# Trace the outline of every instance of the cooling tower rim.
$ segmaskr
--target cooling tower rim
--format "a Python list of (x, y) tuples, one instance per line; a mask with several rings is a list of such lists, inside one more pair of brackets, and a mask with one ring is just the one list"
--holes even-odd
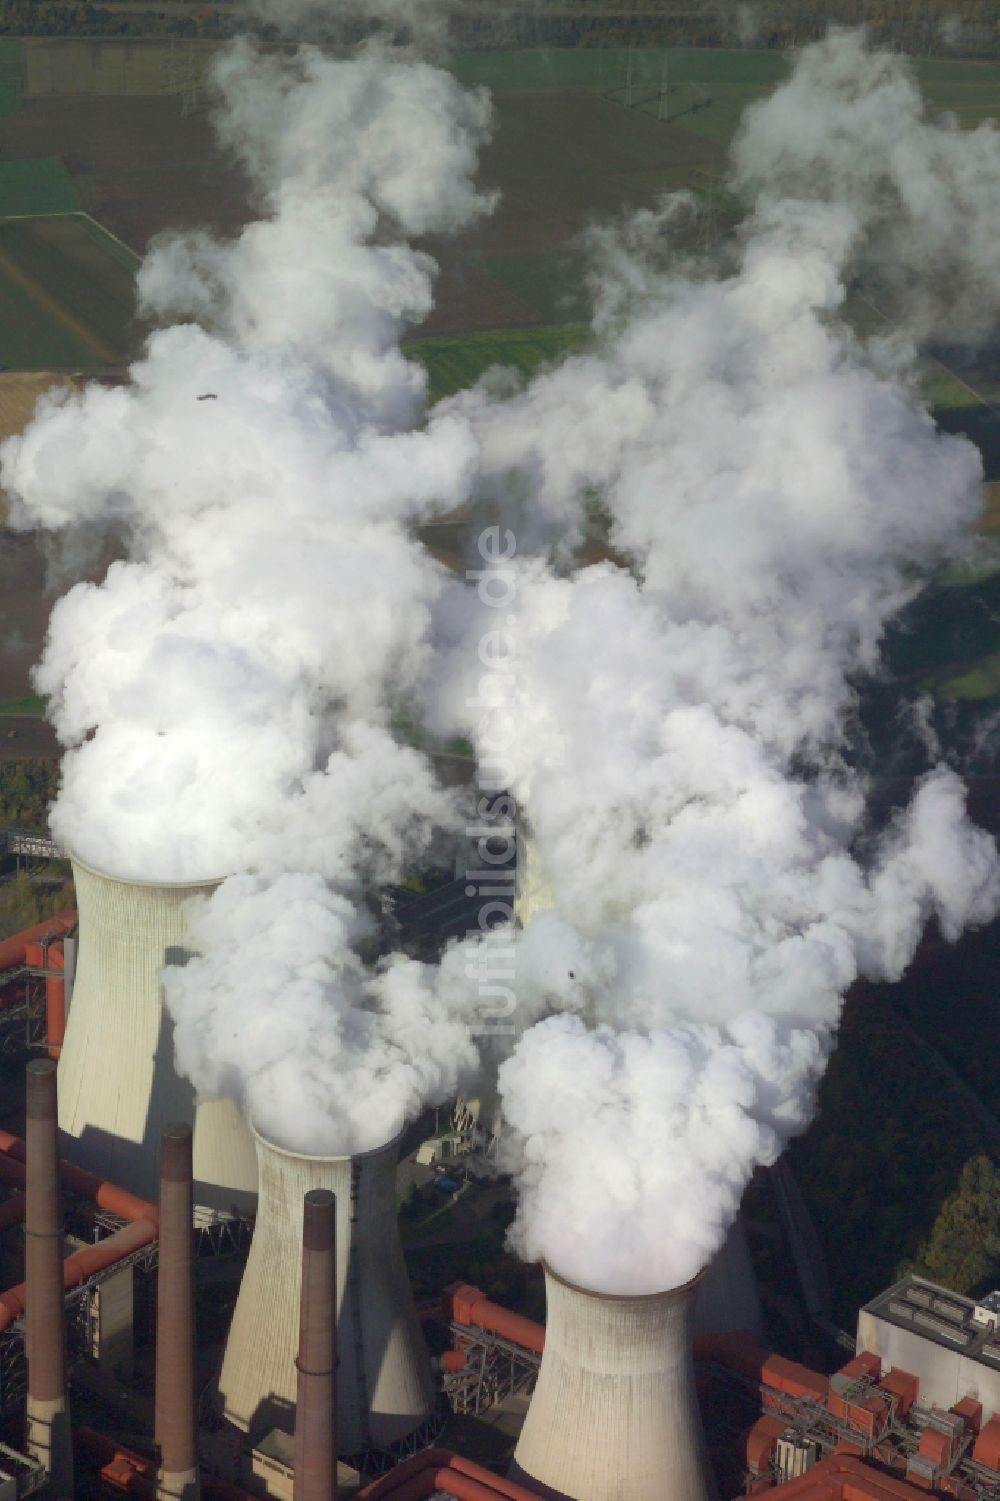
[(561, 1275), (546, 1261), (542, 1260), (541, 1265), (546, 1277), (575, 1293), (600, 1302), (625, 1304), (672, 1300), (683, 1300), (692, 1296), (704, 1277), (706, 1268), (702, 1268), (695, 1276), (685, 1283), (671, 1288), (649, 1293), (630, 1293), (619, 1294), (604, 1292), (576, 1283)]
[(147, 877), (135, 877), (123, 876), (104, 869), (86, 860), (70, 849), (66, 852), (72, 865), (101, 880), (125, 886), (158, 890), (184, 890), (199, 891), (220, 886), (228, 878), (225, 874), (177, 881), (158, 880)]
[(323, 1164), (329, 1164), (362, 1161), (386, 1154), (391, 1148), (397, 1148), (405, 1132), (405, 1125), (392, 1137), (380, 1146), (360, 1152), (335, 1154), (310, 1154), (282, 1147), (258, 1130), (251, 1120), (247, 1122), (255, 1141), (274, 1154), (299, 1162)]

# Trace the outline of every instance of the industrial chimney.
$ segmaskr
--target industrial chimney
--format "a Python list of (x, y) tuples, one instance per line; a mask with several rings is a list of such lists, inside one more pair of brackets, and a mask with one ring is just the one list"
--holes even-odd
[(336, 1501), (337, 1463), (336, 1414), (336, 1199), (328, 1190), (314, 1189), (305, 1194), (303, 1209), (303, 1244), (294, 1454), (293, 1501)]
[(192, 1128), (184, 1122), (167, 1125), (162, 1134), (160, 1156), (159, 1235), (155, 1369), (155, 1438), (160, 1458), (156, 1491), (157, 1501), (198, 1501), (200, 1490), (197, 1442), (193, 1259), (192, 1254)]
[(25, 1212), (26, 1338), (28, 1373), (27, 1423), (27, 1451), (50, 1475), (49, 1494), (57, 1500), (73, 1496), (73, 1458), (67, 1383), (63, 1264), (63, 1231), (61, 1209), (55, 1061), (47, 1058), (34, 1060), (27, 1065), (26, 1132), (26, 1197)]
[(399, 1139), (373, 1151), (352, 1157), (325, 1158), (299, 1155), (280, 1149), (257, 1134), (260, 1193), (255, 1231), (225, 1351), (219, 1385), (222, 1416), (256, 1440), (275, 1427), (292, 1432), (296, 1387), (296, 1344), (303, 1250), (302, 1202), (311, 1189), (326, 1189), (336, 1195), (338, 1369), (336, 1391), (339, 1450), (346, 1455), (390, 1447), (412, 1434), (432, 1414), (434, 1398), (429, 1359), (416, 1313), (399, 1239), (395, 1202), (395, 1174)]
[(546, 1268), (547, 1319), (544, 1350), (537, 1383), (515, 1453), (514, 1476), (541, 1493), (584, 1501), (708, 1501), (712, 1490), (695, 1392), (691, 1345), (691, 1318), (698, 1279), (671, 1291), (643, 1296), (609, 1296), (574, 1287)]
[(256, 1200), (256, 1162), (251, 1136), (235, 1104), (228, 1100), (195, 1103), (191, 1087), (174, 1069), (170, 1018), (163, 1005), (160, 974), (168, 960), (175, 962), (187, 951), (187, 909), (192, 897), (210, 894), (218, 883), (148, 884), (109, 877), (72, 859), (79, 914), (79, 950), (73, 994), (59, 1066), (59, 1125), (68, 1138), (68, 1154), (75, 1163), (152, 1201), (158, 1190), (158, 1155), (161, 1131), (169, 1122), (194, 1117), (194, 1199), (198, 1224), (229, 1213), (253, 1214)]

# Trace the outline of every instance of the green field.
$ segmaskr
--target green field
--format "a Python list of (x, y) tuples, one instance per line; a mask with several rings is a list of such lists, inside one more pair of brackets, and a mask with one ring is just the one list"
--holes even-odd
[(528, 376), (543, 365), (557, 359), (567, 351), (581, 347), (589, 331), (582, 325), (566, 324), (557, 326), (510, 330), (452, 338), (433, 338), (414, 340), (405, 345), (406, 353), (421, 362), (428, 371), (432, 401), (453, 394), (474, 384), (486, 370), (499, 364)]
[(0, 220), (12, 217), (69, 213), (78, 207), (78, 195), (74, 182), (60, 157), (39, 157), (8, 160), (0, 160)]
[(15, 113), (21, 106), (23, 86), (23, 44), (19, 39), (9, 38), (0, 38), (0, 116)]
[(47, 700), (38, 696), (30, 695), (19, 698), (0, 702), (0, 716), (6, 717), (10, 716), (43, 718), (46, 712)]
[[(693, 48), (568, 48), (459, 54), (452, 66), (461, 81), (469, 85), (481, 84), (499, 93), (533, 90), (582, 89), (606, 95), (625, 105), (678, 125), (723, 147), (731, 140), (746, 105), (772, 90), (788, 73), (786, 57), (778, 52)], [(964, 127), (971, 127), (1000, 113), (1000, 64), (925, 58), (916, 64), (918, 78), (933, 110), (953, 112)]]
[(69, 213), (0, 220), (0, 365), (20, 369), (73, 369), (122, 364), (133, 346), (134, 276), (137, 258), (85, 214)]
[(25, 97), (34, 98), (88, 94), (102, 96), (160, 96), (197, 92), (220, 44), (179, 38), (129, 41), (31, 37), (25, 41), (23, 67)]

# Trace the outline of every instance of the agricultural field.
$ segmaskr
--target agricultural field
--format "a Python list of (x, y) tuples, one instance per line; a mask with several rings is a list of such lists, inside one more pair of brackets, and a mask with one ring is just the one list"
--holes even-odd
[(220, 43), (177, 38), (127, 41), (51, 37), (27, 38), (23, 45), (23, 91), (26, 99), (76, 95), (150, 97), (169, 95), (195, 95), (203, 88), (208, 69)]
[[(455, 61), (452, 68), (463, 83), (488, 87), (495, 92), (582, 90), (611, 98), (622, 105), (674, 124), (723, 148), (730, 142), (745, 105), (770, 91), (787, 74), (785, 55), (770, 51), (667, 47), (663, 48), (583, 48), (528, 51), (488, 51), (462, 54)], [(952, 112), (966, 129), (997, 115), (1000, 64), (944, 59), (925, 59), (916, 63), (917, 76), (933, 108)]]
[(470, 335), (458, 338), (429, 338), (412, 341), (405, 346), (407, 354), (421, 362), (428, 371), (430, 398), (436, 400), (472, 386), (490, 367), (500, 366), (528, 375), (572, 349), (580, 347), (586, 339), (588, 329), (581, 325), (562, 325)]
[(0, 365), (25, 370), (73, 369), (121, 365), (135, 346), (137, 336), (133, 327), (135, 257), (84, 213), (0, 219)]

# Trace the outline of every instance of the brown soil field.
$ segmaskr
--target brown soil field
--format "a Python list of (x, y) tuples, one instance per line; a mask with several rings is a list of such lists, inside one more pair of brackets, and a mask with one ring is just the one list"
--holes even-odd
[(243, 176), (216, 147), (205, 108), (185, 112), (183, 100), (176, 97), (103, 97), (81, 96), (26, 99), (19, 113), (3, 120), (2, 155), (11, 157), (62, 156), (76, 184), (82, 207), (134, 250), (142, 252), (151, 236), (168, 228), (206, 227), (221, 233), (233, 232), (250, 214)]
[[(591, 224), (605, 222), (653, 201), (663, 191), (706, 180), (721, 169), (722, 151), (676, 126), (659, 122), (592, 93), (565, 91), (499, 94), (495, 98), (495, 133), (482, 155), (480, 181), (502, 195), (494, 213), (469, 232), (447, 240), (431, 239), (427, 246), (442, 267), (436, 308), (421, 331), (430, 334), (456, 334), (551, 321), (552, 311), (539, 300), (545, 293), (532, 282), (551, 279), (551, 262), (571, 253), (575, 239)], [(503, 257), (515, 274), (516, 291), (488, 271), (487, 262)]]
[[(35, 538), (2, 530), (0, 534), (0, 702), (6, 702), (35, 693), (29, 679), (30, 670), (39, 657), (52, 604), (56, 595), (47, 589), (47, 566), (41, 547)], [(7, 730), (19, 727), (19, 720), (0, 717), (0, 755), (7, 742)], [(31, 749), (17, 749), (19, 738), (9, 743), (15, 747), (9, 754), (34, 754)]]
[[(721, 149), (676, 126), (660, 122), (589, 92), (570, 91), (497, 94), (495, 135), (483, 154), (480, 181), (501, 191), (496, 212), (467, 234), (427, 242), (442, 268), (437, 309), (423, 332), (454, 334), (550, 321), (551, 313), (532, 292), (533, 280), (545, 272), (535, 264), (566, 250), (584, 227), (653, 200), (660, 191), (704, 180), (720, 169)], [(11, 157), (62, 156), (77, 186), (82, 208), (140, 253), (153, 235), (171, 228), (205, 227), (223, 235), (237, 230), (252, 214), (243, 174), (217, 149), (205, 105), (189, 109), (181, 97), (67, 97), (26, 98), (19, 113), (4, 120), (2, 154)], [(485, 264), (498, 257), (514, 263), (515, 275), (504, 283)]]

